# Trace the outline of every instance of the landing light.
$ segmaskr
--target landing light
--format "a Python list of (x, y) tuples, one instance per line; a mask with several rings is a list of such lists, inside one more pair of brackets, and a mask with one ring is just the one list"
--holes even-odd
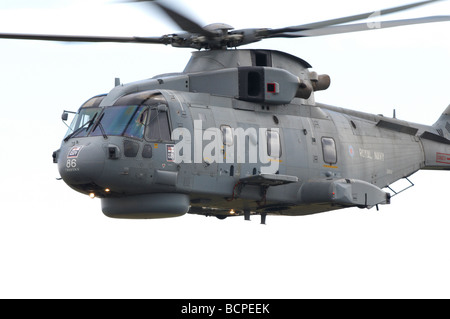
[(89, 196), (92, 200), (93, 199), (95, 198), (95, 193), (90, 193)]
[(104, 191), (107, 193), (109, 193), (111, 190), (108, 188), (107, 187)]
[(236, 212), (233, 210), (235, 209), (231, 209), (229, 213), (232, 215), (234, 215)]

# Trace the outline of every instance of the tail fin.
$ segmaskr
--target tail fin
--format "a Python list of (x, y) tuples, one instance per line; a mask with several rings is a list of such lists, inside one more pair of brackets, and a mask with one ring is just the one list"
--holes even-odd
[(439, 170), (450, 170), (450, 104), (432, 127), (432, 131), (425, 131), (421, 136), (422, 143), (424, 148), (425, 161), (425, 165), (424, 169)]
[(449, 140), (450, 140), (450, 105), (449, 105), (435, 124), (433, 124), (433, 127), (437, 130), (438, 134), (444, 137)]

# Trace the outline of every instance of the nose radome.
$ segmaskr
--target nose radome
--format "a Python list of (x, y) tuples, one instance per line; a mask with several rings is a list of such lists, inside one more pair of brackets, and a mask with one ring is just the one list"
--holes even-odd
[(100, 176), (102, 174), (105, 162), (105, 152), (102, 146), (94, 143), (90, 143), (85, 145), (77, 145), (68, 147), (61, 152), (58, 162), (58, 169), (63, 180), (69, 185), (89, 184), (95, 182)]

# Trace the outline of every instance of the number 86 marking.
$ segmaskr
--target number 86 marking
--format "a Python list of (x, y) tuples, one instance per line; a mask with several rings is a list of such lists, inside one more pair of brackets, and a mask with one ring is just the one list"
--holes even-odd
[(66, 163), (66, 167), (69, 168), (75, 168), (77, 165), (76, 159), (68, 159)]

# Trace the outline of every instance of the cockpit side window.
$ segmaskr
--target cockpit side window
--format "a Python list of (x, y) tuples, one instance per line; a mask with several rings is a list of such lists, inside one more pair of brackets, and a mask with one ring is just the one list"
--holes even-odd
[(145, 139), (151, 141), (171, 141), (171, 136), (170, 129), (168, 117), (167, 108), (165, 105), (158, 105), (158, 106), (150, 109), (148, 124), (145, 133)]

